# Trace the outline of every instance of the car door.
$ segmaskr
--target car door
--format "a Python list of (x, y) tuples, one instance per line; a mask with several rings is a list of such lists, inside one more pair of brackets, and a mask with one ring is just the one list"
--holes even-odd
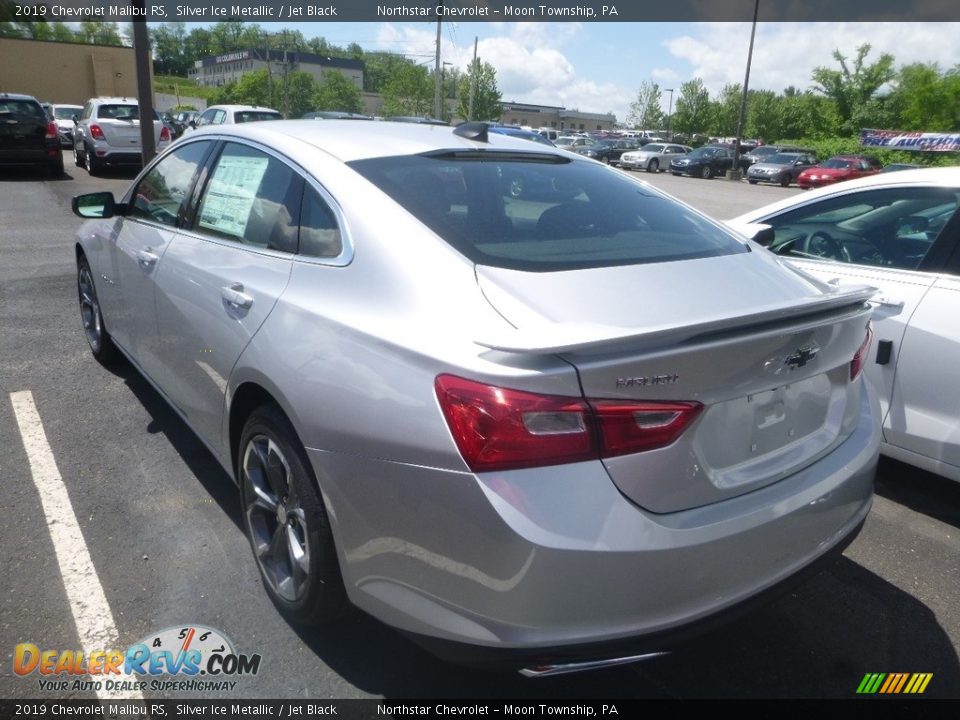
[[(910, 396), (895, 392), (895, 384), (901, 381), (900, 358), (905, 348), (905, 334), (913, 316), (937, 280), (937, 274), (956, 241), (955, 232), (943, 232), (950, 218), (956, 214), (958, 191), (936, 187), (904, 186), (851, 191), (758, 221), (772, 226), (776, 235), (770, 249), (789, 258), (803, 269), (825, 281), (872, 285), (881, 291), (875, 299), (873, 352), (865, 371), (878, 391), (884, 423), (884, 437), (888, 442), (898, 433), (905, 406), (911, 402)], [(918, 358), (912, 371), (921, 373), (924, 381), (957, 384), (933, 364), (921, 372), (916, 365), (924, 362)], [(805, 236), (808, 242), (798, 252), (795, 238)], [(925, 230), (916, 230), (920, 221), (914, 218), (927, 218)], [(823, 260), (812, 257), (822, 249)], [(816, 244), (808, 241), (814, 235), (818, 236)]]
[(177, 233), (196, 179), (198, 169), (213, 145), (209, 140), (182, 145), (163, 157), (141, 176), (126, 197), (126, 213), (120, 221), (109, 248), (109, 267), (102, 270), (98, 292), (108, 328), (115, 341), (127, 351), (148, 375), (153, 376), (156, 370), (155, 353), (157, 334), (154, 299), (156, 275), (163, 256)]
[[(903, 457), (934, 471), (960, 482), (960, 382), (958, 378), (957, 360), (960, 356), (960, 251), (955, 249), (952, 263), (937, 276), (911, 317), (903, 338), (896, 369), (896, 378), (888, 416), (885, 420), (884, 433), (886, 442), (899, 449), (926, 459), (926, 463), (917, 463), (915, 457)], [(954, 221), (942, 232), (956, 247), (960, 241), (960, 214), (955, 214)]]
[(288, 281), (296, 248), (303, 180), (285, 159), (262, 148), (231, 141), (222, 146), (197, 201), (190, 225), (167, 250), (157, 281), (157, 309), (162, 367), (161, 385), (198, 434), (214, 447), (218, 442), (227, 381), (238, 357), (272, 310)]

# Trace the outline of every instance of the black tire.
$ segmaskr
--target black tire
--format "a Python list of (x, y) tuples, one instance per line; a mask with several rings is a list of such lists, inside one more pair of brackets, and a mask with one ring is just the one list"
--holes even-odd
[(602, 163), (609, 165), (611, 162), (610, 158), (605, 155), (600, 158), (600, 159)]
[(677, 172), (672, 172), (671, 174), (678, 177), (681, 176), (681, 173)]
[(311, 626), (327, 623), (341, 616), (348, 606), (329, 520), (318, 491), (316, 481), (304, 449), (287, 417), (275, 404), (265, 404), (253, 411), (245, 423), (238, 448), (237, 465), (245, 529), (267, 593), (284, 616), (294, 624)]
[(101, 173), (103, 168), (102, 162), (96, 157), (95, 153), (91, 153), (88, 147), (84, 155), (86, 168), (90, 176), (95, 176)]
[(74, 156), (74, 160), (76, 167), (85, 167), (85, 159), (81, 160), (80, 145), (75, 143), (73, 151)]
[(77, 280), (78, 296), (82, 324), (88, 344), (95, 359), (103, 365), (108, 366), (116, 363), (121, 357), (104, 323), (98, 300), (92, 271), (85, 256), (81, 255), (78, 260)]
[(659, 160), (656, 158), (650, 160), (646, 168), (648, 172), (659, 173)]
[(47, 175), (53, 178), (61, 178), (64, 174), (64, 163), (62, 151), (58, 152), (57, 157), (49, 162), (46, 168)]
[(700, 173), (700, 177), (707, 180), (712, 179), (713, 175), (713, 171), (710, 165), (706, 165), (702, 167)]
[(779, 181), (781, 186), (787, 188), (791, 183), (791, 176), (788, 174), (784, 174)]
[(758, 180), (748, 178), (748, 183), (754, 185), (758, 183)]

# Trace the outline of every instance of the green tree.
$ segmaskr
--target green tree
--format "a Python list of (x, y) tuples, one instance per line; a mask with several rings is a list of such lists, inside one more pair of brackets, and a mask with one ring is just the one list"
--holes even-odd
[(427, 71), (423, 66), (403, 63), (395, 66), (384, 82), (381, 92), (383, 99), (383, 110), (386, 115), (405, 115), (426, 116), (431, 112), (433, 107), (434, 87)]
[(899, 129), (912, 130), (929, 130), (950, 131), (960, 129), (960, 67), (943, 74), (936, 64), (927, 64), (917, 63), (901, 67), (898, 73), (896, 89), (890, 94), (889, 102), (897, 116), (896, 125)]
[[(460, 76), (457, 97), (457, 112), (460, 117), (473, 120), (488, 121), (498, 121), (502, 114), (502, 96), (497, 86), (495, 68), (489, 63), (478, 60), (475, 68), (472, 62), (470, 68)], [(472, 117), (469, 117), (471, 86), (475, 73), (476, 77)]]
[(688, 134), (704, 132), (707, 128), (710, 118), (710, 103), (709, 94), (700, 78), (695, 78), (680, 85), (680, 87), (672, 121), (672, 129), (676, 132)]
[(736, 136), (742, 95), (742, 89), (739, 83), (725, 85), (718, 98), (710, 103), (710, 113), (711, 119), (707, 130), (710, 134), (720, 136)]
[(186, 76), (189, 69), (193, 63), (193, 59), (187, 55), (187, 35), (185, 24), (180, 22), (161, 23), (150, 30), (154, 69), (157, 74), (168, 75)]
[(313, 109), (320, 110), (332, 110), (359, 113), (363, 111), (363, 104), (360, 90), (351, 80), (335, 69), (324, 73), (323, 82), (318, 85), (313, 96)]
[(765, 90), (750, 90), (748, 94), (748, 110), (745, 128), (745, 136), (752, 138), (760, 138), (766, 141), (779, 139), (782, 135), (782, 106), (783, 98), (777, 96), (773, 91)]
[(641, 84), (635, 101), (631, 103), (627, 119), (627, 123), (638, 129), (650, 129), (657, 128), (665, 124), (665, 116), (661, 108), (661, 90), (658, 84), (643, 80)]
[(380, 52), (366, 54), (364, 60), (365, 64), (364, 77), (364, 91), (382, 93), (383, 87), (397, 69), (402, 66), (416, 66), (413, 62), (406, 57), (392, 53)]
[(875, 96), (879, 89), (895, 77), (894, 65), (894, 56), (884, 52), (876, 62), (867, 64), (865, 60), (872, 47), (868, 43), (858, 46), (851, 70), (847, 58), (838, 50), (834, 51), (833, 56), (840, 66), (839, 70), (823, 67), (817, 67), (812, 71), (813, 89), (834, 101), (841, 132), (852, 133), (858, 130), (857, 110), (865, 108)]

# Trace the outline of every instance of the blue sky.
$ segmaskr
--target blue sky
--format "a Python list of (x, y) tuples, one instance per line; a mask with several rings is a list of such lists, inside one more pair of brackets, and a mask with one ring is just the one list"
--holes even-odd
[[(749, 23), (449, 23), (442, 25), (442, 60), (464, 69), (472, 57), (474, 36), (479, 36), (479, 57), (495, 66), (503, 100), (559, 105), (591, 112), (614, 112), (622, 122), (642, 80), (658, 82), (662, 88), (679, 88), (681, 83), (699, 75), (714, 94), (728, 82), (743, 82), (750, 27)], [(944, 69), (960, 64), (959, 23), (759, 23), (749, 87), (779, 91), (791, 84), (805, 90), (810, 84), (811, 69), (819, 65), (836, 66), (831, 53), (838, 48), (849, 57), (865, 41), (874, 47), (869, 59), (890, 51), (898, 65), (910, 62), (936, 62)], [(366, 50), (388, 50), (401, 53), (432, 67), (436, 25), (432, 22), (303, 23), (286, 26), (301, 31), (307, 38), (320, 35), (338, 46), (356, 42)], [(263, 26), (275, 32), (283, 26), (267, 23)], [(664, 93), (664, 110), (669, 96)]]

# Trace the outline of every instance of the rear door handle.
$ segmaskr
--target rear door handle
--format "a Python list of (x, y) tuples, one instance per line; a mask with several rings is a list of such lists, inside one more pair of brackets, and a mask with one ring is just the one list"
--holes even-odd
[(135, 254), (139, 264), (145, 269), (149, 269), (159, 260), (159, 256), (152, 252), (152, 249), (148, 247), (142, 250), (138, 250)]
[(233, 283), (229, 286), (225, 286), (221, 288), (221, 297), (230, 305), (238, 308), (249, 309), (252, 305), (254, 301), (253, 297), (244, 293), (244, 286), (240, 283)]

